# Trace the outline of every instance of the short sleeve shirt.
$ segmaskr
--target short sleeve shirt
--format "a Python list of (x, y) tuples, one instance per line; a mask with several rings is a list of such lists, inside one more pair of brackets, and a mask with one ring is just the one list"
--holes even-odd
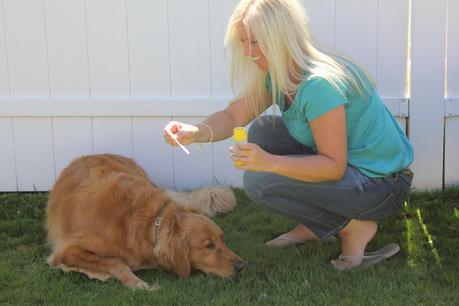
[[(357, 168), (364, 174), (370, 177), (383, 177), (407, 167), (413, 160), (413, 150), (405, 134), (384, 104), (374, 89), (365, 97), (357, 95), (352, 96), (346, 95), (344, 89), (338, 88), (324, 78), (317, 76), (309, 76), (301, 83), (296, 93), (294, 100), (288, 109), (285, 104), (285, 99), (282, 94), (277, 101), (281, 111), (283, 121), (291, 135), (300, 143), (313, 149), (317, 150), (313, 135), (310, 126), (310, 122), (332, 110), (344, 104), (346, 119), (346, 127), (348, 151), (348, 164)], [(272, 92), (269, 74), (266, 81), (267, 89)]]

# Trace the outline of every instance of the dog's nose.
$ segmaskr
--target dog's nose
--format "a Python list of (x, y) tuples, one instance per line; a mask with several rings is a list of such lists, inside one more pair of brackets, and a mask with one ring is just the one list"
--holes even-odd
[(247, 262), (246, 261), (242, 259), (239, 259), (235, 261), (234, 266), (234, 267), (238, 273), (239, 272), (243, 270), (242, 269), (247, 265)]

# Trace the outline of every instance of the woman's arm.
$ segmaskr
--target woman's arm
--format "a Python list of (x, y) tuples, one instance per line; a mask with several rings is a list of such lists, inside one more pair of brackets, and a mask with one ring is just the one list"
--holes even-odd
[(233, 128), (239, 126), (245, 126), (255, 118), (255, 114), (250, 110), (248, 105), (244, 98), (240, 98), (232, 103), (225, 109), (213, 114), (205, 119), (202, 124), (197, 124), (198, 131), (195, 137), (195, 142), (209, 142), (211, 135), (209, 129), (212, 129), (213, 137), (212, 141), (217, 141), (225, 139), (232, 136)]
[[(310, 122), (312, 133), (318, 150), (318, 154), (301, 157), (282, 156), (269, 154), (254, 144), (248, 144), (238, 145), (233, 152), (233, 160), (237, 160), (245, 163), (240, 169), (246, 170), (270, 172), (296, 179), (307, 182), (315, 182), (335, 180), (339, 180), (345, 173), (347, 162), (347, 146), (345, 116), (344, 105), (332, 110)], [(243, 157), (236, 156), (241, 154)]]
[[(244, 98), (240, 98), (233, 102), (225, 109), (215, 113), (206, 118), (201, 124), (193, 125), (173, 121), (168, 123), (164, 129), (164, 135), (167, 142), (172, 145), (176, 145), (175, 141), (171, 139), (170, 133), (176, 135), (177, 139), (180, 143), (185, 144), (209, 142), (212, 135), (212, 141), (217, 141), (225, 139), (232, 136), (233, 128), (239, 126), (244, 126), (251, 122), (257, 116), (250, 108), (247, 102)], [(270, 98), (266, 91), (264, 101), (261, 102), (267, 107), (269, 106)]]

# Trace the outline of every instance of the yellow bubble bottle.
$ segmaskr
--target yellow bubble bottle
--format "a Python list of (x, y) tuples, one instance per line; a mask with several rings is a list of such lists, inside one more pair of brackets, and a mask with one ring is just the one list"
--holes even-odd
[[(240, 144), (247, 143), (247, 133), (244, 127), (235, 127), (233, 131), (233, 139), (235, 144)], [(241, 166), (245, 163), (236, 161), (234, 163), (235, 166)]]

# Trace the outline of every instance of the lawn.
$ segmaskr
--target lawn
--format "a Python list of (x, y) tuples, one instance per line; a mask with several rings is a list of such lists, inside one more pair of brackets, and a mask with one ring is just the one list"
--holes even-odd
[(316, 242), (288, 249), (270, 249), (263, 246), (263, 242), (291, 228), (294, 223), (263, 210), (250, 201), (241, 190), (236, 189), (239, 204), (234, 212), (215, 219), (225, 232), (226, 242), (235, 251), (249, 261), (249, 265), (237, 279), (225, 280), (194, 273), (189, 279), (179, 279), (165, 272), (153, 270), (141, 271), (136, 274), (152, 285), (157, 284), (159, 289), (152, 291), (133, 291), (124, 287), (116, 279), (103, 282), (88, 279), (79, 273), (66, 273), (48, 268), (45, 262), (48, 252), (45, 242), (44, 215), (48, 193), (0, 193), (0, 305), (54, 304), (63, 305), (459, 305), (459, 189), (451, 189), (429, 193), (413, 193), (404, 211), (380, 223), (378, 236), (370, 243), (368, 250), (373, 250), (391, 242), (398, 242), (401, 247), (400, 253), (377, 266), (364, 270), (336, 271), (327, 263), (339, 254), (339, 244), (320, 245)]

